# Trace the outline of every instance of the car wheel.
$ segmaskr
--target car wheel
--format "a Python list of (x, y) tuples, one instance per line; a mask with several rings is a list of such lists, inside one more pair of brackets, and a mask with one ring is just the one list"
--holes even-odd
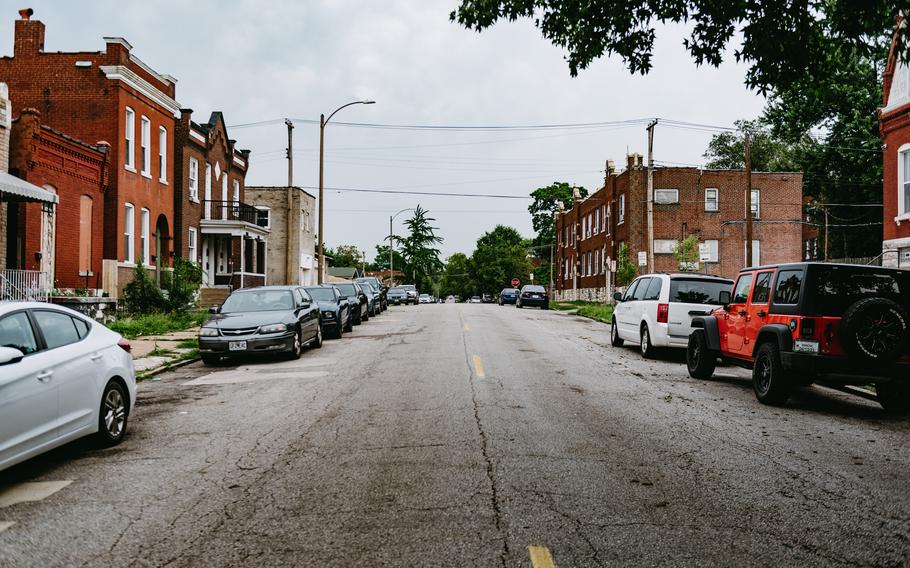
[(102, 394), (100, 407), (97, 438), (99, 443), (104, 446), (113, 446), (119, 444), (125, 436), (128, 419), (128, 396), (125, 388), (119, 381), (111, 380), (107, 384)]
[(288, 359), (299, 359), (302, 354), (303, 348), (302, 335), (300, 330), (295, 333), (292, 348), (288, 353)]
[(876, 383), (876, 397), (882, 407), (888, 412), (904, 414), (910, 412), (910, 383), (901, 382)]
[(369, 309), (367, 309), (367, 310), (362, 316), (361, 320), (365, 322), (366, 321), (368, 321), (370, 316), (369, 311)]
[(549, 308), (549, 307), (548, 303), (544, 303), (541, 308), (543, 310), (548, 310)]
[(201, 354), (200, 357), (204, 365), (212, 366), (217, 364), (220, 362), (221, 358), (217, 355)]
[(649, 330), (646, 324), (642, 324), (640, 332), (640, 349), (641, 355), (645, 358), (650, 359), (656, 357), (657, 348), (654, 347), (651, 341)]
[(614, 347), (622, 347), (624, 344), (624, 340), (619, 336), (618, 331), (618, 326), (615, 318), (613, 318), (611, 324), (611, 345)]
[(716, 357), (708, 347), (706, 336), (704, 330), (696, 330), (689, 337), (686, 355), (687, 368), (690, 376), (694, 378), (705, 380), (711, 378), (716, 368)]
[(347, 324), (345, 327), (345, 331), (348, 332), (352, 332), (353, 330), (353, 326), (352, 317), (349, 313)]
[(358, 310), (356, 314), (356, 317), (352, 315), (353, 325), (361, 325), (362, 321), (362, 316), (359, 310)]
[(760, 345), (753, 368), (753, 388), (758, 399), (762, 404), (777, 405), (783, 405), (792, 394), (794, 382), (782, 366), (778, 345), (772, 342), (768, 342)]
[(312, 344), (316, 348), (322, 348), (323, 344), (323, 335), (321, 323), (320, 322), (317, 326), (316, 334)]

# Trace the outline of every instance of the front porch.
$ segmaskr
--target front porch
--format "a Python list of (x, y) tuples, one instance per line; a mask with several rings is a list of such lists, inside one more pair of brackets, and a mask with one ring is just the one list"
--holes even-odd
[(200, 222), (201, 243), (200, 254), (203, 276), (202, 289), (199, 302), (204, 302), (206, 298), (220, 298), (223, 294), (205, 292), (206, 288), (221, 288), (229, 290), (266, 285), (266, 248), (269, 234), (269, 230), (257, 223), (257, 210), (253, 206), (238, 202), (210, 201), (203, 201), (204, 209), (203, 218)]

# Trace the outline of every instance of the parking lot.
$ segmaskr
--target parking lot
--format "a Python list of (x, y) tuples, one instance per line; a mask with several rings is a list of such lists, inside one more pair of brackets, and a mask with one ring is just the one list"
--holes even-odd
[(910, 419), (885, 415), (878, 403), (823, 387), (803, 389), (782, 409), (757, 403), (745, 370), (722, 367), (711, 381), (689, 379), (681, 353), (643, 361), (634, 346), (610, 348), (608, 326), (575, 316), (487, 304), (397, 306), (293, 361), (246, 360), (209, 368), (196, 363), (140, 385), (139, 402), (124, 444), (101, 451), (86, 443), (72, 444), (3, 472), (0, 484), (0, 565), (291, 565), (306, 557), (310, 565), (527, 566), (529, 545), (547, 547), (558, 566), (642, 564), (805, 565), (905, 565), (910, 557), (910, 494), (907, 490)]

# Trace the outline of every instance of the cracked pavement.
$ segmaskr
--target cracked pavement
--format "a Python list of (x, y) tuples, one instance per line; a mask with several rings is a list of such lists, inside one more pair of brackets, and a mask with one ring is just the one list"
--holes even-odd
[[(528, 566), (528, 545), (548, 546), (558, 566), (663, 565), (907, 565), (910, 561), (910, 418), (887, 416), (874, 402), (823, 387), (805, 388), (784, 409), (758, 405), (744, 370), (722, 367), (713, 381), (690, 380), (678, 352), (645, 362), (632, 348), (608, 348), (608, 327), (585, 319), (549, 312), (485, 305), (397, 306), (320, 349), (308, 349), (299, 361), (265, 362), (252, 360), (210, 369), (196, 363), (142, 384), (126, 442), (103, 451), (82, 440), (0, 473), (0, 492), (21, 482), (70, 480), (74, 483), (45, 499), (0, 508), (0, 523), (15, 523), (0, 534), (0, 566)], [(475, 355), (483, 363), (483, 374), (472, 365)], [(215, 372), (213, 380), (187, 384)]]

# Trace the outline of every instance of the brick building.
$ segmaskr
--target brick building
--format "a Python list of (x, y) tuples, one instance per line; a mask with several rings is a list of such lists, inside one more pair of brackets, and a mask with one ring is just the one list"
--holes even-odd
[[(895, 44), (893, 41), (884, 75), (884, 102), (879, 114), (881, 135), (884, 144), (883, 161), (883, 249), (882, 266), (910, 268), (910, 69), (907, 62), (898, 62), (895, 55)], [(900, 21), (898, 25), (906, 25), (905, 21)]]
[(108, 147), (104, 145), (94, 146), (86, 144), (41, 124), (40, 112), (26, 108), (12, 124), (9, 167), (14, 175), (57, 195), (58, 203), (54, 209), (38, 203), (23, 203), (8, 212), (8, 216), (17, 225), (15, 246), (11, 247), (17, 268), (47, 273), (55, 289), (101, 289), (103, 230), (103, 206), (108, 174)]
[(249, 150), (236, 149), (234, 140), (229, 139), (222, 112), (213, 112), (207, 123), (199, 124), (192, 120), (192, 110), (183, 109), (175, 131), (174, 210), (174, 250), (176, 255), (201, 264), (203, 271), (203, 284), (199, 294), (201, 305), (218, 304), (234, 289), (266, 284), (268, 227), (260, 224), (258, 210), (245, 203), (245, 178), (249, 164)]
[(131, 278), (136, 264), (142, 262), (156, 274), (170, 265), (174, 200), (172, 175), (174, 159), (173, 134), (180, 107), (175, 100), (176, 79), (153, 70), (132, 53), (132, 46), (123, 38), (107, 37), (104, 51), (44, 52), (45, 25), (31, 18), (32, 9), (24, 9), (15, 23), (13, 56), (0, 58), (0, 81), (8, 82), (13, 109), (32, 108), (39, 110), (43, 123), (51, 128), (92, 144), (109, 143), (111, 171), (108, 190), (104, 192), (103, 258), (104, 264), (103, 288), (115, 297)]
[[(639, 271), (671, 272), (681, 270), (673, 253), (679, 241), (694, 234), (709, 248), (711, 260), (698, 268), (712, 274), (732, 277), (744, 266), (746, 253), (745, 226), (745, 172), (741, 170), (708, 170), (689, 167), (655, 168), (653, 175), (654, 199), (654, 251), (653, 266), (648, 258), (647, 180), (648, 171), (638, 153), (627, 156), (626, 169), (618, 174), (609, 161), (604, 187), (582, 200), (577, 197), (571, 209), (556, 215), (557, 243), (554, 274), (555, 294), (558, 299), (605, 299), (612, 293), (620, 248), (624, 245), (628, 248), (630, 262), (638, 267), (641, 252), (646, 263)], [(802, 174), (753, 172), (752, 177), (753, 265), (801, 260), (804, 250)]]
[(315, 197), (299, 187), (278, 186), (274, 187), (250, 187), (246, 188), (247, 201), (258, 210), (262, 225), (271, 230), (267, 251), (267, 272), (266, 279), (269, 284), (290, 284), (313, 285), (317, 283), (315, 244)]

